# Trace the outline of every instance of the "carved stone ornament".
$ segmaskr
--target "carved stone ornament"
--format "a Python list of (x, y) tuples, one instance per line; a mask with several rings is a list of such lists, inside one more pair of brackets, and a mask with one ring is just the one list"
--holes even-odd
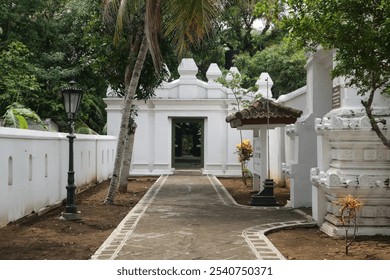
[(337, 116), (331, 116), (330, 120), (331, 128), (331, 129), (338, 130), (344, 129), (344, 123), (342, 119), (343, 118), (341, 118)]
[[(372, 187), (370, 188), (377, 187), (384, 187), (388, 186), (389, 177), (385, 176), (379, 176), (369, 175), (361, 174), (358, 179), (359, 181), (359, 185), (363, 187)], [(387, 183), (387, 184), (385, 183), (386, 181)]]
[(339, 175), (335, 174), (329, 174), (328, 177), (328, 181), (327, 183), (329, 187), (340, 187), (342, 185), (341, 180)]
[(373, 161), (377, 160), (377, 151), (373, 149), (367, 149), (369, 150), (364, 150), (364, 160), (367, 161)]
[(323, 118), (316, 118), (315, 121), (315, 128), (316, 132), (320, 134), (325, 130), (329, 130), (331, 128), (331, 124), (329, 119), (325, 117)]
[(293, 140), (294, 140), (296, 135), (297, 135), (297, 126), (294, 124), (289, 124), (287, 125), (286, 126), (286, 130), (287, 136), (291, 138)]
[(358, 185), (358, 184), (357, 180), (353, 180), (349, 179), (350, 180), (345, 180), (346, 187), (357, 187)]
[(367, 128), (371, 129), (371, 126), (369, 118), (367, 116), (363, 116), (360, 120), (360, 128)]
[(318, 167), (314, 167), (310, 169), (310, 180), (313, 185), (318, 185), (319, 181), (319, 173), (320, 171)]
[(291, 164), (286, 163), (282, 163), (282, 172), (286, 174), (287, 176), (291, 177), (292, 169), (292, 168)]

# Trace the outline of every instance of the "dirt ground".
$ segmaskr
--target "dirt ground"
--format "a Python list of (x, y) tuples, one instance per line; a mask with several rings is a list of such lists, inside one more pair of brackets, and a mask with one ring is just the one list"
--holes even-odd
[(114, 205), (106, 205), (102, 203), (107, 193), (108, 185), (107, 181), (76, 195), (76, 202), (77, 208), (81, 213), (82, 221), (63, 221), (58, 218), (65, 209), (65, 205), (60, 207), (40, 216), (34, 215), (9, 224), (7, 226), (0, 228), (0, 259), (7, 260), (42, 260), (46, 259), (57, 260), (85, 260), (90, 258), (127, 214), (137, 203), (158, 178), (154, 177), (149, 178), (140, 178), (129, 182), (127, 193), (116, 193)]
[[(46, 259), (59, 260), (85, 260), (90, 258), (130, 210), (142, 197), (155, 181), (157, 177), (130, 178), (127, 194), (116, 194), (114, 205), (106, 205), (102, 203), (107, 192), (108, 182), (104, 182), (76, 196), (76, 202), (78, 209), (81, 213), (82, 220), (77, 222), (63, 221), (59, 219), (61, 213), (64, 209), (64, 205), (40, 216), (34, 214), (0, 228), (0, 260), (42, 260)], [(307, 260), (338, 259), (358, 259), (362, 260), (375, 259), (390, 259), (390, 236), (383, 237), (358, 237), (357, 242), (350, 247), (350, 256), (344, 256), (344, 239), (334, 239), (321, 232), (316, 228), (299, 228), (283, 230), (269, 234), (268, 237), (287, 259)], [(253, 189), (244, 185), (239, 178), (219, 178), (238, 203), (248, 205)], [(276, 187), (275, 191), (276, 201), (283, 206), (289, 198), (289, 189), (284, 187)]]
[[(356, 241), (350, 246), (348, 256), (345, 253), (345, 238), (338, 239), (330, 237), (321, 231), (316, 227), (311, 228), (298, 228), (286, 229), (268, 234), (267, 236), (270, 240), (286, 259), (297, 260), (390, 260), (390, 236), (360, 236), (356, 237)], [(251, 187), (245, 187), (244, 184), (237, 184), (237, 181), (231, 180), (225, 180), (220, 178), (221, 183), (225, 186), (239, 204), (247, 205), (250, 198)], [(289, 188), (276, 186), (274, 193), (278, 204), (285, 205), (290, 195)], [(311, 209), (299, 209), (304, 212), (311, 215)]]

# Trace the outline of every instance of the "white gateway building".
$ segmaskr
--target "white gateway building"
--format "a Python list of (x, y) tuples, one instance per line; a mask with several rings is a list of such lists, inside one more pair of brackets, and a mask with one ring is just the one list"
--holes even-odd
[[(165, 82), (155, 90), (155, 96), (146, 102), (142, 100), (133, 102), (138, 108), (137, 126), (130, 175), (152, 175), (171, 174), (180, 169), (194, 169), (202, 171), (202, 174), (211, 174), (219, 176), (237, 176), (241, 174), (241, 168), (235, 153), (236, 146), (240, 141), (240, 132), (233, 129), (225, 122), (225, 118), (233, 112), (235, 100), (234, 94), (215, 80), (223, 75), (220, 69), (216, 64), (211, 64), (207, 72), (208, 83), (197, 79), (198, 68), (193, 59), (183, 59), (178, 69), (180, 75), (179, 79), (169, 82)], [(123, 99), (109, 95), (105, 100), (107, 107), (107, 134), (117, 136), (119, 132)], [(243, 131), (243, 138), (252, 140), (252, 133)]]

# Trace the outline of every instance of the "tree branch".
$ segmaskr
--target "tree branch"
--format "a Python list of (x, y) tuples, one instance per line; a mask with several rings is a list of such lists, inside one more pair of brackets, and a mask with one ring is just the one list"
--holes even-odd
[(381, 141), (386, 147), (390, 148), (390, 140), (386, 138), (382, 131), (379, 127), (376, 120), (374, 115), (372, 113), (373, 110), (372, 105), (376, 88), (375, 86), (371, 91), (369, 97), (367, 101), (362, 100), (361, 102), (369, 119), (372, 129), (377, 135)]

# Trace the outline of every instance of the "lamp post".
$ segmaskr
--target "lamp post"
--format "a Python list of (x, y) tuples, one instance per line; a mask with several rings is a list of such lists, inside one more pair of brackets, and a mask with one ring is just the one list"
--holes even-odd
[(69, 134), (67, 137), (69, 140), (69, 166), (68, 177), (67, 181), (68, 185), (66, 187), (67, 191), (67, 195), (66, 206), (65, 212), (62, 212), (60, 219), (65, 220), (77, 220), (81, 219), (80, 214), (75, 204), (75, 193), (76, 187), (74, 183), (75, 182), (74, 175), (74, 171), (73, 144), (75, 137), (74, 133), (74, 121), (80, 105), (83, 93), (84, 92), (76, 87), (76, 82), (72, 80), (69, 84), (69, 86), (61, 89), (61, 92), (67, 117), (69, 128)]

